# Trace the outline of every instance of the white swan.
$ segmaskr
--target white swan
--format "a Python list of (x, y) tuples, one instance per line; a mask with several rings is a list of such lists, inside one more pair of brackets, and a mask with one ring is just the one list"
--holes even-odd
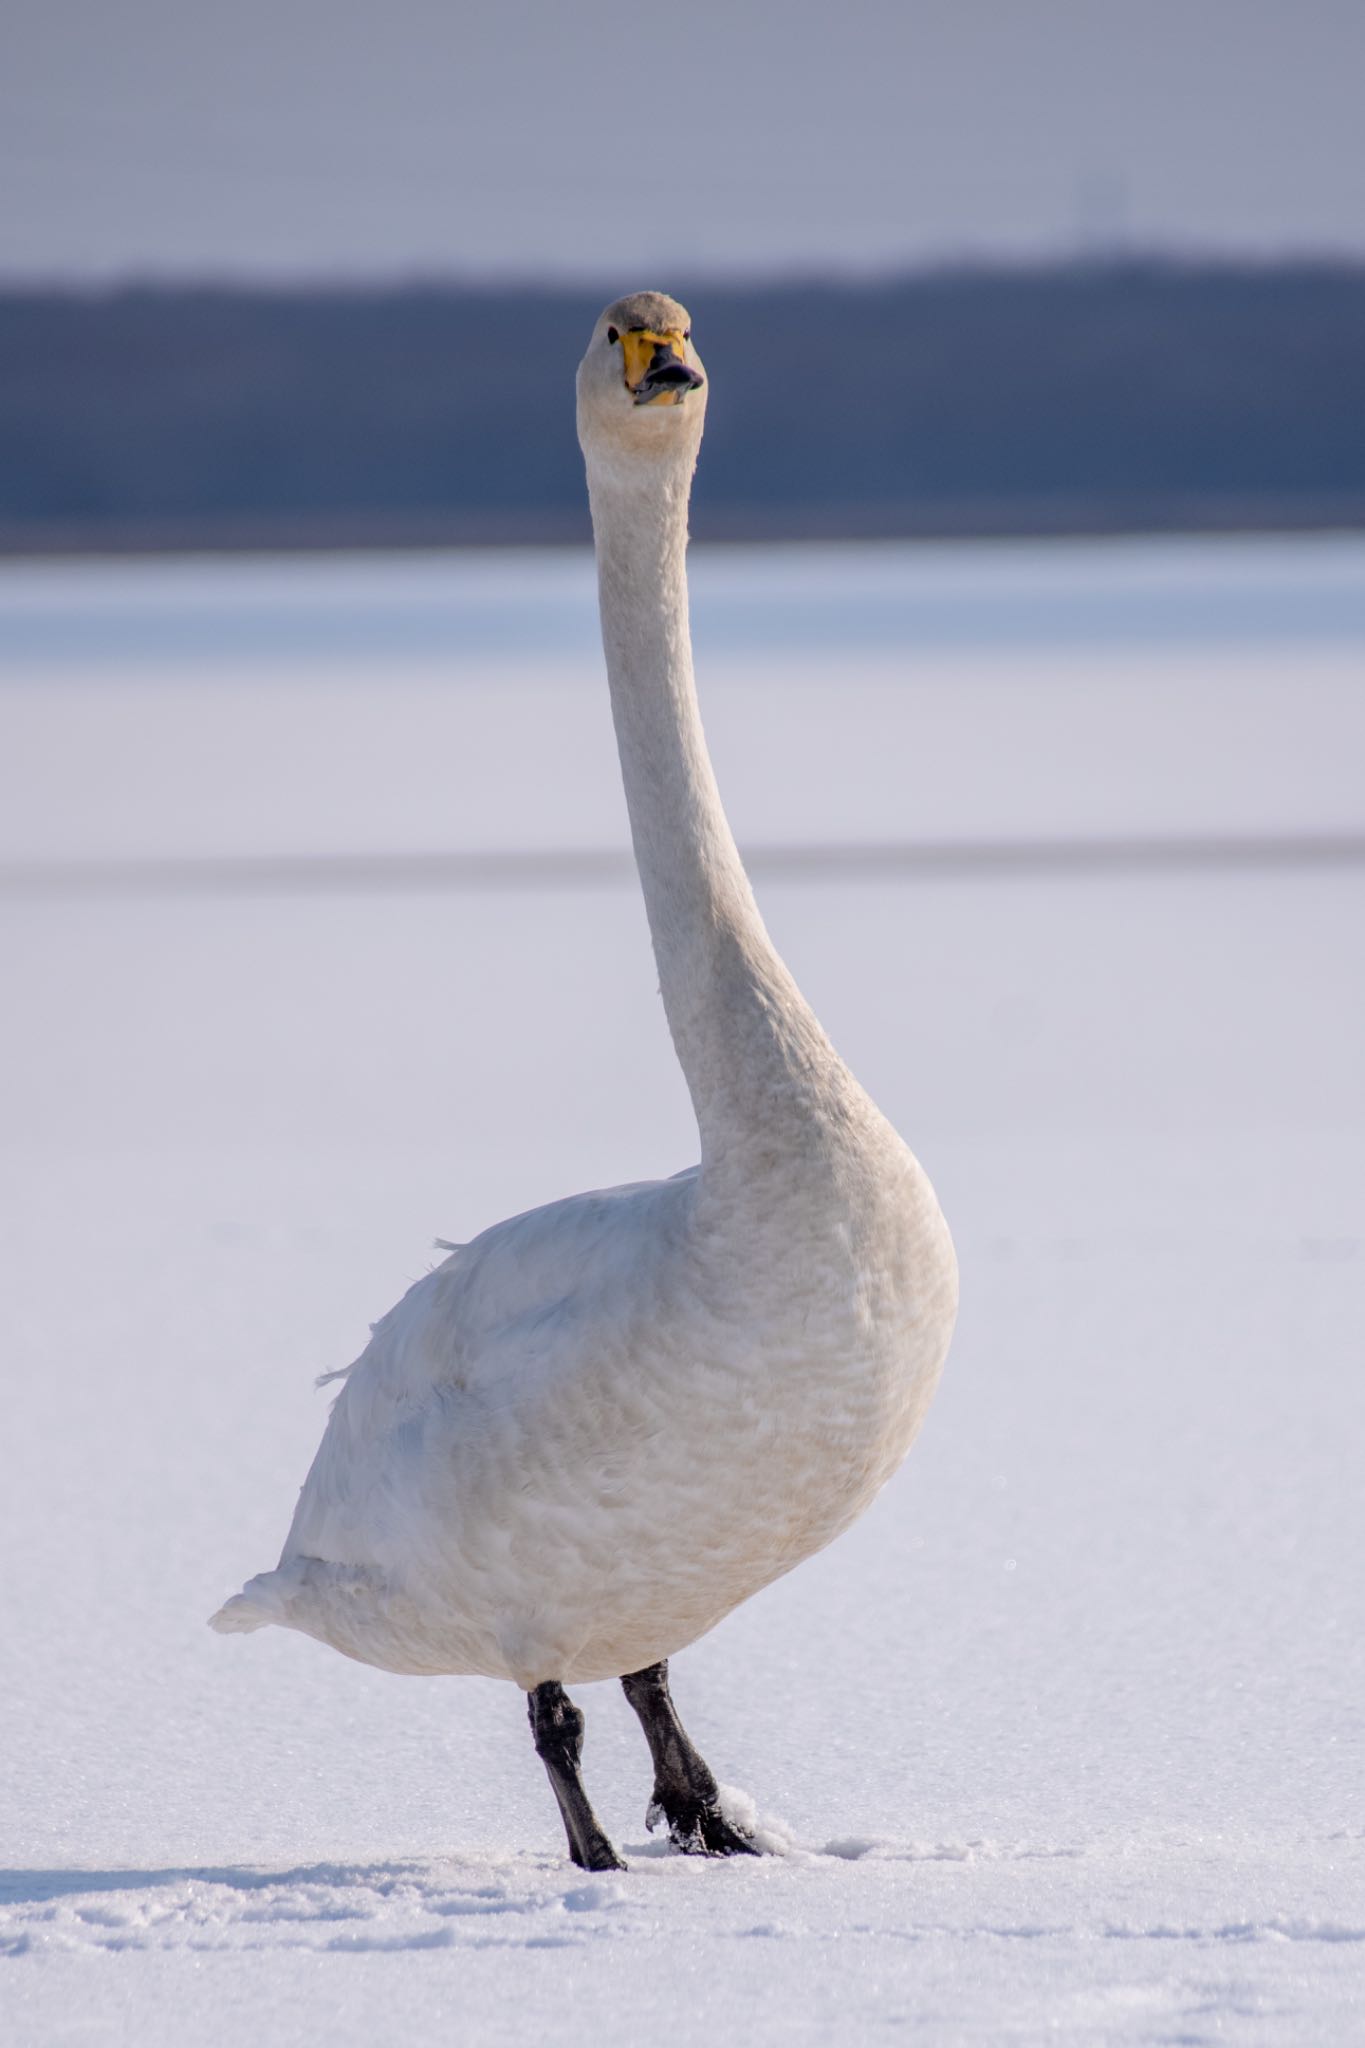
[(576, 1861), (595, 1869), (618, 1863), (590, 1808), (577, 1771), (583, 1720), (562, 1685), (621, 1676), (654, 1753), (655, 1801), (680, 1847), (715, 1852), (753, 1847), (718, 1807), (715, 1781), (686, 1738), (669, 1701), (666, 1659), (850, 1525), (904, 1458), (937, 1382), (956, 1312), (956, 1267), (948, 1231), (923, 1170), (839, 1060), (767, 936), (727, 824), (703, 740), (692, 675), (684, 559), (690, 486), (703, 424), (705, 382), (684, 308), (662, 294), (640, 293), (613, 303), (598, 321), (578, 375), (578, 417), (595, 529), (605, 656), (632, 832), (669, 1026), (698, 1117), (702, 1163), (675, 1178), (578, 1196), (503, 1222), (456, 1250), (378, 1323), (337, 1398), (277, 1569), (255, 1578), (212, 1619), (223, 1632), (279, 1623), (396, 1673), (486, 1673), (521, 1685)]

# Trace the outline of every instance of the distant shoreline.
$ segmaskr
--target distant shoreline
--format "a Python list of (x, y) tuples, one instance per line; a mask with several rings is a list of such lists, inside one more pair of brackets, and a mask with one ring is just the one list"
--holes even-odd
[[(1365, 264), (1148, 262), (943, 270), (868, 281), (673, 281), (692, 305), (712, 387), (709, 431), (694, 500), (694, 537), (710, 543), (1365, 530)], [(561, 546), (586, 543), (590, 530), (573, 422), (572, 372), (599, 302), (592, 290), (472, 287), (453, 284), (374, 288), (122, 287), (101, 291), (0, 288), (0, 554), (8, 557)]]

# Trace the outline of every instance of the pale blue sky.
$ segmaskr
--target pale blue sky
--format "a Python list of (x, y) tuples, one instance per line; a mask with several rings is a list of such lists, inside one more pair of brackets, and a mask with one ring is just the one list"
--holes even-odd
[(495, 6), (391, 0), (376, 8), (332, 0), (8, 0), (0, 59), (0, 275), (97, 277), (127, 273), (325, 277), (422, 273), (664, 278), (678, 271), (863, 267), (982, 252), (1026, 256), (1108, 246), (1249, 252), (1365, 250), (1365, 0), (945, 0), (892, 6), (885, 0), (557, 0)]

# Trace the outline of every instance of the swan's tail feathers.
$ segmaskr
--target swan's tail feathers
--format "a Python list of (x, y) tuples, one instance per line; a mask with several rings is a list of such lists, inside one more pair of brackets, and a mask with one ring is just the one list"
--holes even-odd
[(243, 1595), (239, 1594), (229, 1599), (209, 1620), (209, 1626), (220, 1633), (250, 1632), (269, 1624), (272, 1617), (265, 1614)]
[(445, 1668), (429, 1662), (429, 1648), (419, 1622), (415, 1624), (409, 1606), (384, 1573), (367, 1566), (293, 1555), (275, 1570), (257, 1575), (212, 1617), (209, 1625), (221, 1633), (249, 1632), (273, 1624), (304, 1633), (362, 1662), (379, 1662), (384, 1668), (413, 1671)]
[(284, 1600), (273, 1581), (278, 1582), (280, 1576), (278, 1571), (260, 1574), (247, 1583), (242, 1592), (229, 1599), (209, 1620), (209, 1626), (220, 1633), (247, 1633), (275, 1623), (287, 1625)]

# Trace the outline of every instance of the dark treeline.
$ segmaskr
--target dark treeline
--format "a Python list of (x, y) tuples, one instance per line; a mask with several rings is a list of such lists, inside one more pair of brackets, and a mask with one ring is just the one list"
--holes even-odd
[[(693, 523), (699, 536), (859, 535), (1365, 524), (1365, 268), (1327, 265), (1192, 267), (1153, 263), (934, 273), (876, 282), (757, 285), (680, 281), (712, 379), (710, 428)], [(480, 289), (451, 285), (366, 290), (126, 289), (99, 294), (32, 291), (0, 293), (0, 547), (24, 549), (549, 540), (585, 537), (586, 513), (572, 418), (572, 372), (603, 294), (576, 290)]]

